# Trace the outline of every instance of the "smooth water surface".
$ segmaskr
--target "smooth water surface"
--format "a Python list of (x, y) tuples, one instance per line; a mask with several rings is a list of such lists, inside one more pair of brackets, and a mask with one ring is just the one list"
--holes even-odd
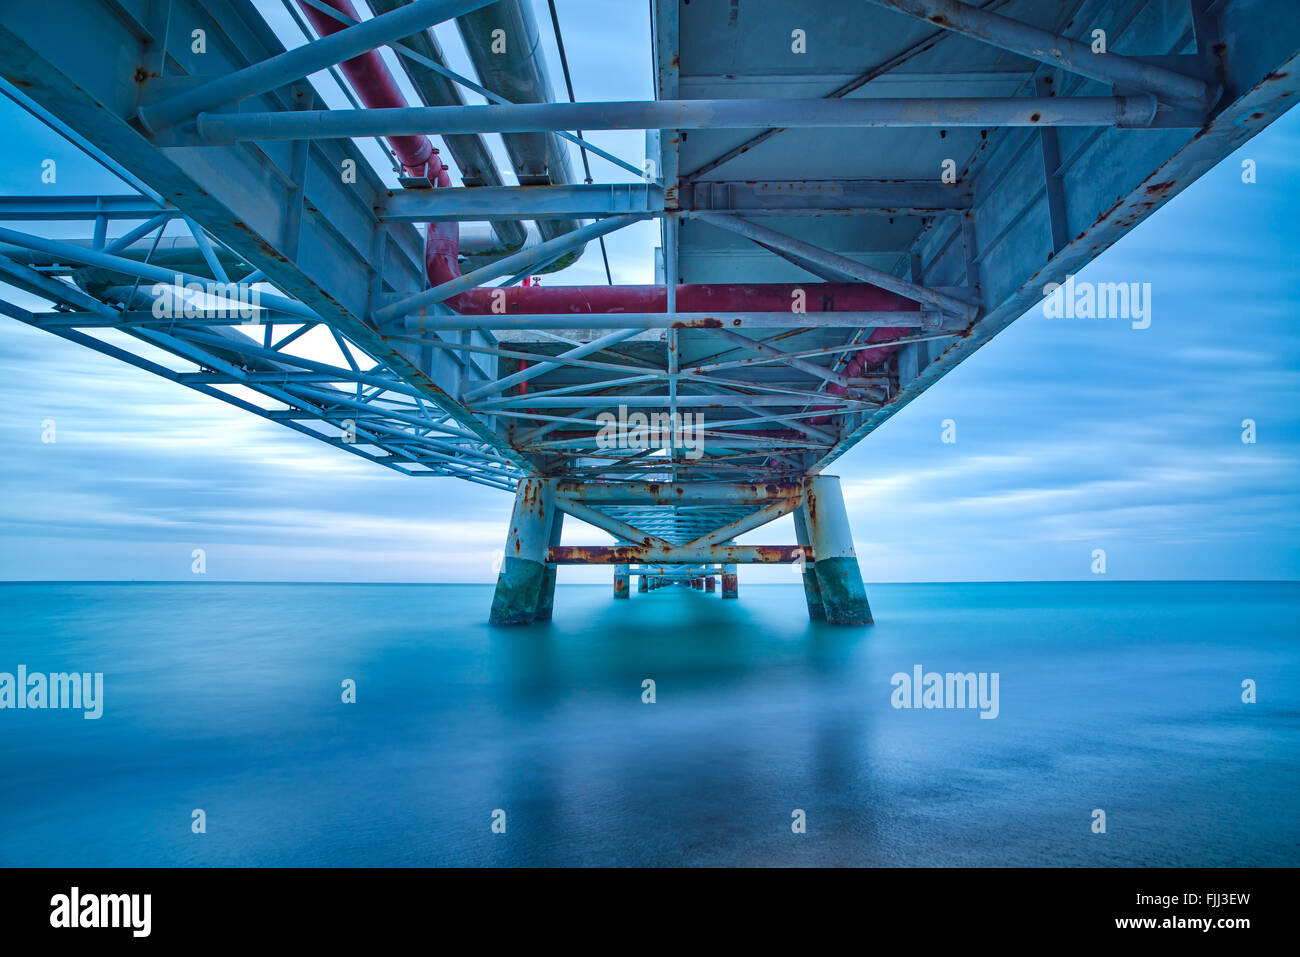
[[(674, 587), (614, 602), (607, 587), (560, 585), (553, 623), (511, 630), (488, 627), (489, 585), (0, 584), (0, 672), (104, 672), (104, 717), (95, 721), (69, 710), (0, 710), (0, 865), (168, 865), (1300, 865), (1300, 584), (1288, 583), (882, 584), (869, 588), (877, 625), (842, 629), (808, 623), (799, 584), (745, 586), (738, 602)], [(927, 671), (999, 673), (999, 716), (988, 721), (975, 710), (895, 710), (890, 676), (919, 664)], [(190, 832), (194, 808), (206, 811), (207, 833)], [(1106, 834), (1091, 833), (1094, 808), (1107, 812)], [(1242, 703), (1242, 680), (1257, 682), (1258, 702)], [(341, 682), (356, 680), (357, 703), (343, 704)], [(806, 811), (807, 834), (791, 832), (793, 810)], [(493, 810), (506, 811), (506, 834), (492, 833)], [(642, 703), (643, 680), (655, 681), (656, 703)]]

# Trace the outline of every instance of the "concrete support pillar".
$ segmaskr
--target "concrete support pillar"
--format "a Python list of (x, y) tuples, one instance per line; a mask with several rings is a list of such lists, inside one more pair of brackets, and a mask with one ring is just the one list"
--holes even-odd
[(489, 621), (495, 625), (529, 624), (535, 619), (546, 574), (546, 559), (555, 510), (554, 480), (527, 478), (519, 482), (501, 569), (496, 586)]
[(630, 596), (630, 574), (628, 565), (615, 565), (613, 596), (616, 599), (628, 599)]
[(705, 580), (705, 589), (707, 593), (714, 593), (716, 589), (716, 578), (713, 576), (708, 576)]
[(724, 565), (722, 569), (722, 592), (721, 597), (724, 599), (738, 599), (738, 585), (737, 566), (733, 565)]
[[(557, 568), (556, 564), (546, 564), (535, 617), (535, 621), (548, 621), (552, 620), (557, 573)], [(550, 534), (548, 540), (551, 547), (561, 544), (561, 538), (564, 513), (557, 508), (554, 508)]]
[(638, 594), (647, 592), (647, 575), (642, 574), (637, 577), (637, 590)]
[[(801, 575), (809, 618), (814, 621), (826, 621), (826, 613), (822, 599), (820, 586), (813, 562), (803, 562)], [(811, 541), (802, 508), (798, 508), (793, 514), (797, 543), (803, 548), (811, 550)]]
[(830, 624), (871, 624), (873, 620), (853, 545), (851, 532), (838, 477), (817, 475), (805, 480), (804, 504), (800, 510), (805, 521), (815, 560), (815, 574), (826, 619)]

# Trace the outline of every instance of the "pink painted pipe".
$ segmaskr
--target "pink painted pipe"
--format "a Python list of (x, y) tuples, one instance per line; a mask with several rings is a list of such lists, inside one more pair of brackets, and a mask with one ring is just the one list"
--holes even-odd
[[(369, 108), (404, 108), (409, 106), (377, 50), (372, 50), (341, 63), (342, 71), (364, 105)], [(388, 137), (388, 141), (406, 172), (413, 176), (426, 176), (426, 166), (437, 153), (426, 135)], [(345, 24), (305, 3), (300, 3), (301, 10), (322, 38), (347, 28)], [(361, 20), (350, 0), (322, 0), (329, 6), (354, 20)], [(432, 181), (440, 170), (446, 168), (439, 163), (439, 170), (429, 169), (427, 174)]]

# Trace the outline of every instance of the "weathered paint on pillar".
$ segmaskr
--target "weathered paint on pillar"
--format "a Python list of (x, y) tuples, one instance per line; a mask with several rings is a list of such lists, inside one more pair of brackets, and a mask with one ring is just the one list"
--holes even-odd
[(724, 565), (722, 571), (722, 592), (721, 597), (724, 599), (738, 599), (738, 583), (737, 566), (733, 565)]
[(871, 624), (873, 619), (853, 546), (851, 531), (838, 477), (817, 475), (806, 480), (803, 513), (814, 554), (816, 576), (827, 621), (832, 624)]
[(617, 565), (615, 568), (613, 598), (618, 599), (627, 599), (630, 597), (629, 566), (625, 565)]
[(647, 576), (643, 574), (638, 576), (637, 593), (645, 593), (647, 590)]
[[(544, 575), (540, 591), (535, 619), (537, 621), (551, 621), (553, 613), (555, 592), (558, 565), (548, 563), (545, 567)], [(551, 546), (559, 545), (561, 541), (564, 513), (557, 508), (554, 508), (550, 534), (548, 540)]]
[(714, 593), (716, 589), (716, 578), (713, 576), (708, 576), (705, 580), (705, 589), (707, 593)]
[(528, 624), (535, 620), (546, 572), (546, 559), (554, 512), (554, 481), (528, 477), (519, 482), (501, 569), (496, 586), (489, 621), (495, 625)]
[[(801, 574), (809, 618), (814, 621), (825, 621), (827, 616), (822, 599), (821, 590), (813, 562), (803, 562)], [(797, 544), (808, 550), (812, 545), (802, 507), (793, 513)]]

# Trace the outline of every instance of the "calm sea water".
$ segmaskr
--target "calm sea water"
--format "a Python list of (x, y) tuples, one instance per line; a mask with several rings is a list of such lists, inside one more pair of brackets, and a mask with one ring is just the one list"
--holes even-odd
[[(0, 671), (103, 671), (106, 709), (98, 722), (71, 711), (0, 710), (0, 865), (1300, 865), (1300, 585), (1288, 583), (1124, 583), (877, 585), (869, 590), (878, 625), (844, 630), (807, 623), (799, 585), (745, 586), (739, 601), (673, 588), (615, 603), (606, 587), (560, 585), (553, 624), (510, 631), (486, 626), (489, 586), (165, 584), (0, 584)], [(971, 710), (894, 710), (890, 677), (920, 664), (927, 671), (998, 672), (1000, 716), (990, 721)], [(206, 811), (207, 834), (191, 834), (192, 809)], [(1257, 681), (1258, 703), (1240, 701), (1244, 678)], [(340, 683), (356, 680), (357, 703), (342, 704)], [(1090, 832), (1095, 808), (1107, 812), (1107, 833)], [(793, 809), (806, 812), (807, 834), (791, 832)], [(506, 811), (506, 834), (491, 833), (493, 810)], [(656, 703), (642, 703), (643, 679), (656, 681)]]

